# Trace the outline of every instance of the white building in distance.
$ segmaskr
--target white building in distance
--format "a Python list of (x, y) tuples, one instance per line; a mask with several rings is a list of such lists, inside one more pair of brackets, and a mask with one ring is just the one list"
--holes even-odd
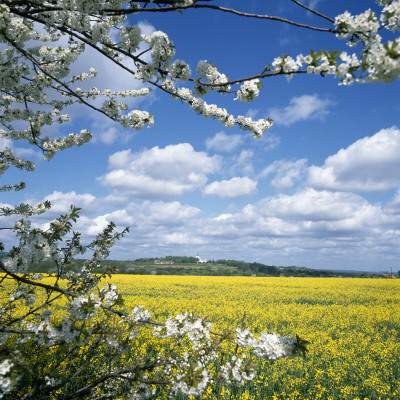
[(207, 261), (207, 259), (201, 259), (199, 255), (200, 254), (197, 254), (196, 259), (197, 259), (197, 263), (206, 263)]

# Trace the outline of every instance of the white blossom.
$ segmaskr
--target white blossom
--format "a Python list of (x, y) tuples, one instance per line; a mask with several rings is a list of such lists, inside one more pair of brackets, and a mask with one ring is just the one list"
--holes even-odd
[(0, 400), (5, 395), (11, 391), (13, 387), (13, 382), (10, 376), (5, 376), (8, 375), (11, 371), (11, 369), (14, 365), (12, 361), (8, 359), (6, 359), (0, 363)]
[(235, 355), (231, 356), (231, 360), (221, 367), (221, 374), (224, 379), (227, 383), (233, 383), (239, 385), (243, 385), (246, 381), (250, 381), (254, 378), (255, 374), (254, 368), (251, 363), (251, 360), (247, 358), (246, 354), (242, 354), (241, 358)]
[(132, 310), (131, 315), (132, 320), (136, 322), (139, 321), (143, 321), (150, 320), (151, 316), (150, 312), (142, 306), (137, 306)]
[(263, 358), (274, 361), (280, 358), (287, 357), (291, 357), (295, 349), (296, 339), (295, 337), (284, 336), (284, 337), (277, 335), (273, 333), (262, 332), (258, 339), (255, 340), (252, 345), (254, 352), (257, 357)]
[(237, 100), (245, 102), (250, 102), (254, 100), (259, 94), (259, 90), (261, 83), (258, 78), (253, 80), (247, 81), (243, 83), (238, 91), (236, 91), (236, 98), (233, 100)]
[(175, 60), (171, 65), (169, 71), (170, 75), (173, 80), (177, 80), (186, 81), (190, 78), (191, 74), (191, 72), (190, 68), (186, 62), (181, 60)]

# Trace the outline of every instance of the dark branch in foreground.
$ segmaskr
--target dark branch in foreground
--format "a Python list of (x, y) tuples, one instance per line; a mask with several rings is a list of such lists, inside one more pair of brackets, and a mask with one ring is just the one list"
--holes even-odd
[[(110, 15), (133, 14), (141, 12), (171, 12), (179, 10), (194, 9), (210, 9), (229, 13), (243, 17), (260, 19), (277, 21), (299, 27), (322, 32), (336, 33), (336, 29), (318, 27), (289, 20), (281, 17), (268, 15), (248, 13), (225, 7), (207, 4), (192, 4), (194, 5), (180, 6), (173, 5), (166, 7), (141, 8), (121, 9), (104, 9), (105, 12)], [(309, 8), (304, 6), (309, 11), (313, 12), (321, 17), (333, 22), (329, 17), (324, 16)]]

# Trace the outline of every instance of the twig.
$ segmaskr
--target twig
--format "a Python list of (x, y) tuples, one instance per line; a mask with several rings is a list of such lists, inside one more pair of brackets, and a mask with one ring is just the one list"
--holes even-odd
[[(12, 272), (7, 269), (2, 261), (0, 261), (0, 268), (5, 272), (11, 276), (16, 280), (27, 284), (43, 288), (47, 290), (55, 291), (61, 293), (67, 297), (77, 298), (78, 294), (53, 286), (34, 281), (28, 279), (18, 275)], [(127, 315), (120, 311), (116, 310), (104, 305), (99, 305), (103, 309), (109, 311), (121, 317), (127, 317)], [(164, 324), (146, 320), (139, 320), (136, 322), (142, 323), (159, 326), (164, 326)]]
[(310, 12), (333, 23), (335, 23), (335, 21), (331, 18), (321, 13), (320, 13), (313, 9), (301, 3), (297, 0), (291, 0), (291, 1)]
[(183, 6), (176, 7), (172, 5), (168, 7), (148, 8), (115, 9), (106, 9), (103, 11), (110, 15), (114, 15), (129, 14), (143, 12), (168, 12), (180, 10), (191, 9), (211, 9), (215, 10), (234, 14), (242, 17), (262, 19), (271, 20), (285, 23), (299, 27), (313, 30), (332, 33), (337, 32), (333, 29), (329, 28), (323, 28), (309, 25), (289, 20), (285, 18), (274, 16), (269, 15), (255, 14), (243, 12), (233, 9), (220, 6), (205, 4), (195, 4), (191, 5)]

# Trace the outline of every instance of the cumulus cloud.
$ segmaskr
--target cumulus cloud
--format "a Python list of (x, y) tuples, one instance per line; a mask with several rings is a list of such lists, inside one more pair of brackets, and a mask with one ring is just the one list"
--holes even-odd
[(99, 182), (110, 189), (122, 192), (138, 198), (170, 198), (180, 196), (185, 193), (191, 192), (205, 185), (207, 181), (207, 175), (218, 171), (220, 164), (219, 158), (215, 156), (211, 157), (203, 152), (196, 152), (190, 144), (184, 143), (174, 145), (169, 145), (164, 148), (157, 147), (138, 153), (131, 153), (131, 149), (115, 153), (109, 157), (109, 167), (111, 171), (105, 175), (98, 178)]
[[(170, 230), (171, 228), (181, 226), (191, 218), (199, 214), (200, 210), (196, 207), (182, 204), (178, 201), (168, 202), (158, 201), (156, 202), (146, 201), (141, 204), (132, 202), (122, 209), (118, 209), (111, 212), (92, 219), (93, 223), (91, 229), (97, 230), (112, 221), (118, 226), (122, 228), (126, 226), (133, 226), (136, 232), (154, 232), (158, 235), (163, 229)], [(85, 224), (90, 225), (88, 219)]]
[(308, 183), (315, 188), (324, 189), (346, 191), (371, 192), (377, 192), (399, 187), (400, 185), (400, 130), (395, 127), (387, 129), (382, 129), (374, 135), (370, 137), (365, 137), (357, 141), (345, 149), (341, 149), (335, 154), (327, 158), (323, 167), (313, 166), (308, 169)]
[(214, 150), (224, 152), (230, 152), (234, 150), (238, 146), (241, 144), (243, 139), (241, 135), (238, 134), (234, 135), (227, 135), (223, 132), (218, 132), (214, 137), (206, 139), (206, 144), (207, 150)]
[(265, 177), (271, 174), (275, 174), (275, 177), (271, 181), (271, 185), (281, 190), (286, 190), (292, 188), (295, 182), (301, 179), (305, 174), (307, 159), (301, 159), (294, 161), (284, 161), (286, 160), (275, 161), (264, 169), (260, 174), (260, 178)]
[(385, 211), (387, 214), (400, 215), (400, 190), (397, 190), (396, 194), (395, 194), (394, 198), (385, 205)]
[[(133, 247), (140, 243), (147, 244), (155, 249), (162, 244), (162, 241), (167, 242), (166, 236), (170, 238), (176, 237), (193, 236), (190, 230), (191, 219), (201, 214), (201, 209), (175, 201), (170, 202), (166, 201), (145, 201), (142, 203), (131, 202), (123, 208), (115, 209), (110, 212), (90, 217), (89, 213), (84, 213), (77, 221), (73, 229), (80, 232), (84, 241), (88, 242), (93, 239), (93, 236), (101, 232), (110, 222), (114, 222), (117, 226), (117, 230), (121, 231), (126, 227), (131, 227), (131, 232), (124, 240), (133, 241)], [(78, 200), (84, 203), (93, 204), (93, 198), (86, 194), (66, 193), (66, 194), (55, 192), (48, 197), (54, 202), (54, 209), (41, 215), (32, 217), (33, 226), (40, 228), (45, 230), (49, 228), (49, 223), (54, 217), (67, 210), (70, 200)], [(9, 225), (11, 221), (7, 221)]]
[(252, 174), (254, 170), (253, 162), (252, 161), (254, 154), (253, 150), (249, 150), (243, 149), (239, 154), (238, 156), (233, 158), (233, 165), (231, 169), (231, 173), (235, 171), (241, 171), (242, 174)]
[(164, 235), (164, 241), (166, 244), (183, 245), (185, 246), (190, 245), (197, 245), (205, 243), (205, 240), (200, 238), (194, 237), (191, 235), (187, 233), (177, 232), (173, 232), (175, 233), (168, 233)]
[(279, 146), (280, 144), (280, 137), (274, 134), (270, 133), (266, 135), (264, 135), (260, 138), (257, 138), (254, 142), (254, 143), (257, 147), (261, 147), (262, 146), (266, 151), (271, 150)]
[(84, 212), (89, 214), (97, 212), (102, 208), (102, 202), (93, 195), (88, 193), (78, 194), (74, 191), (66, 193), (55, 191), (51, 194), (45, 196), (44, 200), (47, 200), (51, 202), (51, 214), (58, 214), (65, 213), (69, 210), (71, 205), (75, 205), (83, 209)]
[(324, 119), (329, 113), (328, 108), (334, 104), (330, 99), (321, 99), (317, 93), (313, 95), (305, 95), (294, 97), (290, 100), (289, 105), (283, 108), (272, 108), (268, 110), (268, 115), (273, 119), (275, 123), (280, 125), (289, 126), (296, 122), (311, 119)]
[(238, 197), (252, 194), (256, 192), (257, 182), (247, 177), (233, 177), (232, 179), (228, 180), (219, 181), (213, 182), (205, 187), (203, 190), (204, 195), (216, 196), (220, 198), (234, 198)]
[(111, 145), (115, 143), (127, 143), (137, 133), (135, 130), (131, 129), (122, 128), (119, 124), (113, 121), (102, 115), (100, 115), (90, 124), (90, 131), (94, 134), (91, 143), (97, 143), (99, 142), (106, 145)]
[(140, 210), (146, 217), (147, 221), (157, 225), (168, 226), (177, 225), (181, 225), (187, 220), (197, 215), (201, 212), (199, 208), (187, 205), (182, 205), (179, 201), (167, 202), (152, 202), (146, 201), (141, 205)]
[(216, 237), (221, 237), (225, 239), (246, 238), (246, 242), (252, 238), (266, 237), (264, 238), (285, 237), (287, 241), (311, 239), (323, 246), (325, 240), (333, 240), (336, 244), (344, 240), (358, 242), (369, 234), (376, 236), (376, 231), (394, 223), (393, 219), (384, 213), (380, 205), (372, 205), (366, 200), (356, 194), (325, 191), (318, 191), (311, 189), (307, 189), (292, 195), (281, 195), (264, 199), (256, 203), (245, 206), (241, 211), (234, 214), (221, 214), (208, 223), (207, 234)]
[(316, 9), (317, 4), (321, 1), (319, 0), (309, 0), (308, 3), (308, 7), (310, 7), (312, 9)]
[(380, 207), (372, 205), (360, 196), (351, 193), (322, 191), (318, 191), (309, 188), (292, 195), (287, 195), (281, 194), (276, 197), (266, 199), (257, 204), (260, 212), (267, 217), (271, 217), (280, 218), (285, 220), (309, 222), (324, 222), (347, 221), (352, 220), (354, 228), (362, 229), (361, 225), (357, 225), (360, 221), (359, 215), (363, 215), (363, 221), (366, 223), (371, 220), (372, 214), (381, 215)]
[(8, 138), (0, 137), (0, 151), (4, 151), (7, 148), (13, 150), (14, 154), (18, 156), (18, 157), (32, 159), (32, 157), (38, 159), (43, 159), (43, 156), (41, 152), (35, 147), (29, 148), (17, 146), (15, 144), (12, 140)]

